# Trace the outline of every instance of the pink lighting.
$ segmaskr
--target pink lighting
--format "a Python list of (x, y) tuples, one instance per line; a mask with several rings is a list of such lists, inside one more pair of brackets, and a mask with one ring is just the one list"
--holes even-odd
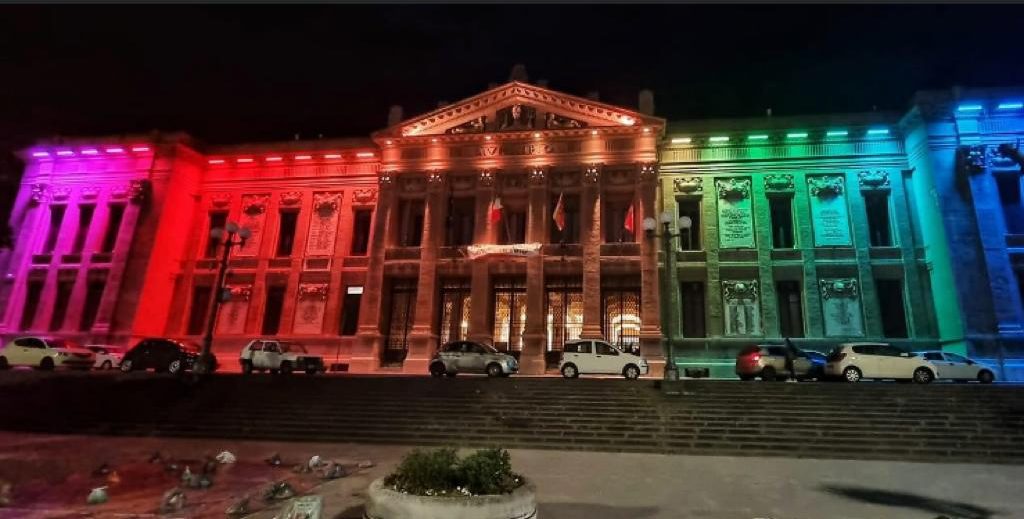
[(356, 154), (356, 156), (360, 158), (369, 158), (374, 157), (374, 153), (370, 152), (361, 152)]
[(239, 163), (249, 163), (253, 162), (253, 159), (251, 158), (238, 158), (237, 161)]
[(311, 155), (297, 155), (293, 158), (295, 158), (295, 160), (308, 160), (312, 158)]
[(267, 157), (265, 160), (268, 162), (277, 162), (282, 160), (282, 157), (278, 156), (274, 156), (270, 157)]
[(33, 152), (31, 156), (39, 158), (46, 157), (50, 157), (50, 153), (43, 151), (39, 152)]
[(135, 146), (130, 149), (134, 152), (146, 152), (150, 151), (150, 148), (146, 146)]
[(92, 148), (89, 148), (81, 150), (81, 154), (84, 155), (88, 155), (93, 156), (91, 155), (96, 155), (99, 153), (97, 149)]
[(117, 154), (122, 153), (124, 152), (124, 148), (118, 147), (114, 147), (112, 148), (107, 148), (104, 150), (108, 153)]
[(342, 155), (338, 154), (325, 154), (324, 157), (326, 159), (340, 159)]
[(210, 164), (223, 164), (225, 161), (222, 159), (211, 159), (207, 162)]
[(63, 157), (74, 156), (74, 152), (70, 150), (59, 150), (61, 151), (57, 151), (57, 155)]

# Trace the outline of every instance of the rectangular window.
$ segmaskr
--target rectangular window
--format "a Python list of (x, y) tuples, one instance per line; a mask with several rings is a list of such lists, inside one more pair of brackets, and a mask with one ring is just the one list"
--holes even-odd
[(495, 280), (493, 292), (493, 346), (502, 351), (521, 351), (523, 346), (522, 336), (526, 321), (526, 291), (525, 278), (507, 278)]
[(463, 246), (472, 244), (474, 231), (475, 217), (475, 199), (471, 197), (460, 197), (458, 198), (450, 198), (448, 217), (448, 225), (446, 238), (445, 242), (447, 246)]
[(499, 236), (499, 243), (504, 244), (518, 244), (525, 243), (526, 239), (527, 218), (526, 209), (514, 210), (510, 209), (505, 211), (502, 218), (498, 232)]
[[(606, 243), (634, 242), (634, 234), (627, 229), (627, 217), (630, 217), (629, 210), (632, 205), (632, 201), (624, 198), (617, 199), (611, 198), (606, 198), (603, 202), (603, 224), (604, 238)], [(635, 213), (630, 220), (630, 226), (636, 231)]]
[(193, 289), (192, 300), (187, 329), (187, 335), (199, 335), (203, 333), (209, 307), (212, 290), (212, 286), (195, 286)]
[(343, 300), (341, 321), (340, 334), (344, 336), (351, 336), (357, 333), (360, 311), (361, 299), (363, 291), (363, 286), (348, 286)]
[(604, 335), (608, 342), (628, 351), (639, 344), (639, 336), (641, 324), (640, 309), (640, 295), (639, 280), (631, 278), (618, 279), (613, 278), (602, 281), (603, 327)]
[(562, 210), (564, 221), (564, 226), (562, 230), (559, 230), (555, 218), (555, 213), (558, 209), (558, 205), (559, 195), (554, 195), (551, 200), (550, 229), (551, 242), (555, 243), (572, 244), (579, 243), (580, 221), (580, 213), (579, 196), (574, 194), (564, 194), (562, 197)]
[(49, 325), (49, 331), (57, 331), (63, 328), (67, 310), (74, 284), (74, 280), (63, 280), (58, 282), (56, 296), (54, 302), (54, 306)]
[(214, 229), (224, 229), (226, 225), (228, 216), (226, 212), (214, 212), (209, 214), (209, 223), (206, 235), (207, 243), (206, 249), (203, 258), (212, 259), (216, 258), (217, 252), (222, 240), (211, 235)]
[[(679, 237), (681, 250), (702, 250), (701, 235), (701, 209), (699, 200), (679, 199), (677, 202), (680, 221)], [(684, 224), (686, 220), (683, 220), (684, 217), (689, 219), (690, 226), (687, 228)]]
[(893, 245), (891, 238), (891, 229), (889, 209), (889, 199), (888, 195), (879, 193), (873, 193), (869, 194), (865, 194), (864, 200), (868, 219), (868, 227), (871, 247), (884, 247)]
[(790, 249), (794, 247), (793, 213), (792, 208), (792, 197), (772, 196), (769, 199), (772, 228), (772, 240), (773, 248), (778, 249)]
[(292, 211), (284, 211), (279, 213), (279, 229), (276, 253), (276, 257), (287, 257), (291, 256), (294, 245), (296, 229), (298, 218), (298, 212)]
[(261, 334), (265, 335), (274, 335), (278, 333), (280, 325), (286, 288), (286, 285), (268, 285), (263, 315)]
[(417, 279), (395, 279), (390, 281), (388, 293), (390, 297), (389, 311), (387, 318), (387, 336), (382, 361), (386, 365), (402, 364), (409, 345), (408, 340), (410, 331), (415, 318), (417, 286)]
[(902, 280), (896, 279), (877, 279), (875, 280), (884, 337), (893, 338), (904, 338), (908, 337), (902, 285)]
[(704, 284), (700, 282), (682, 282), (680, 287), (681, 292), (682, 314), (682, 332), (684, 337), (706, 337), (705, 308), (705, 295)]
[(1008, 234), (1024, 234), (1024, 207), (1021, 200), (1021, 176), (1016, 173), (1002, 173), (993, 175), (996, 181)]
[(424, 201), (417, 199), (400, 200), (399, 215), (399, 246), (406, 247), (418, 247), (421, 245), (424, 221)]
[(776, 286), (780, 332), (781, 337), (804, 337), (802, 295), (800, 283), (796, 281), (777, 281)]
[[(584, 304), (581, 278), (546, 277), (546, 319), (547, 351), (560, 351), (566, 342), (580, 338), (583, 322), (583, 308)], [(550, 359), (557, 366), (557, 356)]]
[(93, 280), (88, 283), (84, 305), (82, 310), (81, 319), (79, 326), (79, 331), (87, 331), (91, 330), (95, 322), (105, 287), (105, 282), (101, 280)]
[(37, 312), (43, 287), (43, 280), (32, 280), (28, 282), (26, 289), (26, 295), (21, 318), (19, 327), (22, 331), (31, 329)]
[(452, 341), (465, 340), (468, 334), (468, 328), (471, 317), (470, 279), (447, 279), (442, 282), (440, 297), (441, 303), (439, 341), (441, 345)]
[(72, 250), (73, 255), (81, 253), (84, 247), (95, 211), (95, 206), (89, 205), (79, 206), (79, 223)]
[(355, 211), (353, 222), (353, 235), (351, 253), (354, 256), (362, 256), (367, 254), (371, 224), (372, 214), (372, 210), (368, 209), (360, 209)]
[(50, 221), (43, 252), (47, 254), (52, 253), (55, 249), (66, 210), (66, 207), (62, 205), (52, 205), (50, 208)]
[(121, 205), (111, 205), (109, 208), (109, 213), (107, 225), (103, 240), (101, 252), (105, 253), (109, 253), (113, 251), (116, 244), (124, 214), (125, 206)]

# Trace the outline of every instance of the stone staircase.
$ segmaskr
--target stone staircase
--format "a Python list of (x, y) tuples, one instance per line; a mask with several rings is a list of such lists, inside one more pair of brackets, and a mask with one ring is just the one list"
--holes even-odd
[(0, 429), (102, 435), (206, 437), (298, 441), (323, 441), (431, 445), (486, 446), (665, 453), (1005, 463), (1024, 464), (1024, 388), (1015, 386), (806, 383), (796, 384), (752, 382), (690, 381), (672, 384), (611, 379), (510, 378), (506, 379), (331, 376), (218, 376), (194, 386), (163, 376), (136, 374), (88, 377), (40, 376), (23, 383), (0, 385), (0, 398), (6, 410), (0, 414)]

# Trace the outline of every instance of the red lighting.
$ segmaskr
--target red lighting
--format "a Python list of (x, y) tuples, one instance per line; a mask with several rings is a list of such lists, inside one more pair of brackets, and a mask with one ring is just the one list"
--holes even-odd
[(635, 124), (635, 119), (631, 117), (626, 116), (622, 116), (620, 119), (621, 123), (627, 126), (631, 126)]
[(327, 154), (323, 156), (326, 159), (340, 159), (342, 155), (338, 154)]
[(295, 160), (308, 160), (312, 158), (310, 155), (296, 155), (295, 158)]
[(267, 157), (265, 160), (268, 162), (274, 162), (281, 161), (282, 159), (282, 157), (278, 156), (273, 156), (271, 157)]
[(750, 355), (750, 359), (753, 361), (758, 361), (760, 358), (761, 357), (759, 353), (752, 353), (754, 354)]
[(112, 148), (107, 148), (104, 150), (108, 153), (117, 154), (122, 153), (124, 152), (124, 148), (118, 147), (114, 147)]
[(436, 138), (432, 138), (431, 141), (433, 143), (437, 143), (438, 141), (438, 139)]
[(253, 162), (253, 159), (251, 158), (238, 158), (237, 161), (239, 163), (249, 163)]
[(207, 162), (210, 164), (223, 164), (225, 161), (222, 159), (211, 159)]
[(360, 158), (369, 158), (374, 157), (374, 153), (370, 152), (361, 152), (356, 154), (356, 156)]
[(135, 146), (130, 149), (134, 152), (146, 152), (150, 151), (150, 148), (146, 146)]

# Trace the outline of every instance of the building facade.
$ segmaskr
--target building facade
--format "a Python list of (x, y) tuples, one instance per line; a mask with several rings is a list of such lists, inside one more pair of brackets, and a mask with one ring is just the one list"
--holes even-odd
[[(840, 341), (880, 340), (915, 349), (942, 347), (994, 360), (1011, 376), (1021, 353), (1024, 232), (1018, 138), (1024, 130), (1024, 106), (1008, 91), (922, 93), (906, 115), (878, 113), (803, 117), (689, 121), (669, 124), (653, 115), (650, 93), (641, 94), (640, 110), (630, 110), (516, 80), (408, 120), (397, 117), (369, 138), (207, 146), (180, 134), (40, 142), (22, 154), (27, 165), (11, 218), (16, 247), (0, 253), (0, 335), (47, 334), (92, 343), (129, 344), (148, 335), (200, 340), (215, 296), (223, 299), (214, 323), (216, 352), (229, 360), (251, 337), (270, 336), (299, 340), (343, 370), (423, 373), (438, 344), (459, 339), (479, 340), (519, 356), (523, 373), (552, 373), (565, 340), (596, 337), (643, 352), (659, 376), (669, 355), (682, 367), (712, 367), (712, 374), (729, 375), (736, 350), (752, 343), (787, 338), (812, 349), (826, 349)], [(221, 244), (210, 232), (231, 222), (250, 230), (251, 238), (230, 252), (225, 290), (214, 288)]]

